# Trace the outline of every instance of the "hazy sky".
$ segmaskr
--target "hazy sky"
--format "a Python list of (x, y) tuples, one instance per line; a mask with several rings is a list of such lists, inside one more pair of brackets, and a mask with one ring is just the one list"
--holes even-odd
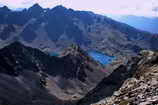
[(2, 5), (6, 5), (10, 7), (11, 8), (25, 8), (29, 7), (35, 3), (39, 3), (42, 7), (49, 7), (51, 8), (57, 5), (62, 5), (66, 7), (75, 9), (76, 10), (85, 10), (92, 11), (96, 13), (103, 14), (123, 15), (136, 15), (153, 16), (158, 16), (158, 0), (0, 0), (0, 6)]

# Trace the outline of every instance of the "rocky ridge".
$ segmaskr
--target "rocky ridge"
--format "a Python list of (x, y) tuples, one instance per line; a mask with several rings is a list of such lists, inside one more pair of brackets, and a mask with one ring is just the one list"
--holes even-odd
[(0, 50), (0, 94), (0, 105), (44, 105), (68, 105), (84, 96), (87, 92), (94, 88), (106, 75), (106, 73), (101, 71), (104, 67), (89, 57), (87, 55), (79, 46), (71, 47), (68, 48), (69, 53), (65, 48), (65, 54), (59, 57), (50, 56), (37, 49), (26, 46), (19, 42), (15, 42), (1, 49)]
[[(134, 71), (134, 73), (132, 73), (132, 76), (126, 79), (125, 79), (120, 88), (118, 88), (118, 90), (113, 91), (113, 93), (109, 96), (106, 97), (100, 101), (94, 104), (90, 104), (93, 105), (157, 105), (158, 103), (158, 52), (154, 51), (143, 51), (140, 53), (139, 60), (136, 64), (135, 62), (134, 70), (133, 68), (133, 67), (128, 70), (132, 70), (133, 69)], [(104, 89), (109, 86), (105, 86), (104, 84), (104, 88), (102, 87)], [(98, 93), (96, 96), (96, 97), (100, 97)], [(132, 62), (134, 61), (129, 61)]]

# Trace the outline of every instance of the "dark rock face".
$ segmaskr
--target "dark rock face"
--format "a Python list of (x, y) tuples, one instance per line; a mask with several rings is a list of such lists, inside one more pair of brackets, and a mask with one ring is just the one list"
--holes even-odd
[(43, 11), (43, 8), (38, 4), (34, 4), (33, 6), (28, 9), (28, 14), (29, 12), (30, 16), (37, 18), (38, 16), (42, 15)]
[(78, 105), (91, 105), (89, 104), (97, 105), (101, 105), (126, 104), (124, 105), (131, 104), (151, 104), (156, 103), (158, 102), (157, 97), (158, 97), (157, 90), (158, 83), (157, 81), (158, 69), (157, 64), (158, 58), (158, 54), (157, 52), (149, 51), (142, 51), (139, 56), (135, 57), (132, 58), (126, 65), (122, 65), (115, 70), (114, 71), (110, 76), (105, 78), (91, 91), (82, 99), (78, 102)]
[(34, 29), (37, 29), (32, 26), (34, 25), (29, 24), (31, 25), (26, 26), (21, 34), (21, 37), (23, 37), (24, 41), (29, 42), (27, 43), (31, 43), (34, 39), (35, 41), (36, 36), (37, 36), (35, 32), (34, 33)]
[(36, 49), (29, 47), (25, 46), (19, 42), (15, 42), (7, 46), (0, 50), (0, 88), (0, 102), (2, 102), (2, 105), (15, 105), (19, 104), (24, 105), (42, 105), (40, 104), (49, 105), (69, 105), (73, 104), (73, 100), (81, 99), (85, 94), (89, 91), (96, 86), (96, 84), (100, 81), (106, 76), (104, 72), (100, 71), (104, 68), (88, 56), (86, 52), (85, 52), (78, 46), (74, 46), (70, 47), (66, 50), (63, 53), (60, 57), (52, 57)]
[(126, 65), (121, 65), (115, 70), (114, 70), (110, 76), (106, 77), (91, 91), (82, 99), (78, 102), (78, 105), (89, 105), (93, 103), (95, 103), (103, 99), (112, 95), (114, 91), (118, 90), (122, 85), (123, 83), (126, 79), (131, 77), (136, 71), (135, 72), (136, 65), (140, 58), (133, 58), (134, 61), (132, 62), (130, 62)]
[[(91, 12), (83, 11), (75, 11), (71, 9), (68, 9), (62, 6), (58, 6), (51, 9), (45, 9), (41, 7), (37, 3), (31, 7), (22, 11), (11, 11), (6, 7), (0, 8), (0, 39), (3, 41), (0, 41), (1, 47), (6, 43), (10, 43), (15, 37), (21, 41), (30, 45), (33, 47), (40, 48), (41, 44), (44, 47), (50, 48), (52, 50), (56, 50), (61, 51), (61, 49), (65, 48), (74, 43), (81, 45), (83, 48), (87, 49), (98, 50), (111, 55), (132, 55), (138, 52), (143, 49), (150, 49), (154, 50), (158, 49), (157, 45), (157, 37), (154, 35), (147, 32), (141, 31), (138, 30), (125, 24), (120, 23), (113, 20), (104, 16), (98, 15)], [(14, 31), (7, 28), (6, 25), (14, 25)], [(154, 43), (154, 46), (151, 44)], [(5, 32), (7, 29), (7, 33)]]
[(8, 26), (7, 25), (1, 33), (0, 39), (1, 38), (3, 40), (5, 40), (9, 38), (12, 32), (15, 32), (15, 28), (14, 25), (9, 25)]

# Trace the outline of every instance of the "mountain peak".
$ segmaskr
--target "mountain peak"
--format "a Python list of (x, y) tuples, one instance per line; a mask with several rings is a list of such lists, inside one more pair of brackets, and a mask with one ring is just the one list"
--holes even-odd
[(4, 6), (0, 8), (0, 11), (9, 12), (11, 10), (6, 6)]
[(8, 48), (15, 49), (16, 50), (25, 46), (20, 42), (18, 41), (14, 41), (14, 42), (10, 44), (7, 46), (5, 47)]
[(73, 56), (80, 54), (85, 55), (86, 53), (79, 45), (75, 44), (71, 44), (70, 46), (63, 51), (62, 55), (65, 55), (63, 56), (68, 55), (75, 55)]
[(53, 8), (67, 8), (62, 5), (58, 5)]
[(34, 5), (29, 8), (43, 8), (37, 3), (34, 4)]
[(63, 11), (68, 9), (62, 5), (59, 5), (51, 9), (57, 11)]
[(37, 3), (35, 4), (28, 9), (29, 13), (34, 17), (39, 17), (43, 11), (44, 9)]
[(11, 45), (22, 46), (23, 44), (22, 43), (18, 41), (14, 41)]
[(44, 9), (37, 3), (35, 4), (29, 8), (29, 10), (34, 11), (42, 11)]

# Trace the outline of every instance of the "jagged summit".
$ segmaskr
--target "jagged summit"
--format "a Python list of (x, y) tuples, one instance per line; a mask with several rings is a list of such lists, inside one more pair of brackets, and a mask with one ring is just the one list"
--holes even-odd
[(18, 47), (21, 46), (25, 46), (21, 43), (23, 42), (17, 41), (12, 42), (9, 46), (14, 46)]
[(38, 3), (36, 3), (33, 5), (28, 9), (42, 9), (42, 8)]
[(57, 15), (61, 15), (69, 13), (69, 10), (65, 7), (62, 5), (58, 5), (53, 8), (49, 10), (53, 13), (55, 14), (53, 15), (59, 14)]
[(87, 54), (79, 45), (75, 44), (71, 44), (68, 48), (64, 49), (64, 50), (61, 54), (62, 56), (71, 55), (76, 55), (80, 53), (86, 55)]
[(67, 8), (62, 5), (58, 5), (53, 8), (51, 9), (54, 10), (67, 10)]
[(27, 46), (23, 46), (25, 45), (21, 42), (19, 41), (15, 41), (10, 44), (6, 46), (2, 49), (1, 48), (0, 50), (2, 50), (2, 51), (6, 49), (14, 52), (16, 51), (17, 52), (21, 52), (23, 47), (24, 48)]
[(37, 4), (35, 4), (31, 7), (28, 9), (28, 13), (32, 14), (30, 15), (32, 16), (37, 18), (37, 17), (41, 16), (41, 15), (44, 10), (40, 5), (36, 3)]
[(2, 6), (4, 7), (0, 7), (0, 12), (10, 12), (11, 10), (6, 6)]

